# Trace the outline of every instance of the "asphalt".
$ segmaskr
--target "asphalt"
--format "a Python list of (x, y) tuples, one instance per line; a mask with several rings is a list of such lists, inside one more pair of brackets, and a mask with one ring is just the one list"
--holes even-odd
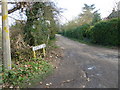
[(60, 58), (58, 68), (55, 69), (54, 73), (44, 80), (44, 81), (39, 83), (38, 85), (34, 86), (34, 88), (117, 88), (118, 86), (118, 50), (116, 49), (110, 49), (101, 47), (93, 46), (88, 45), (74, 41), (60, 35), (56, 35), (57, 39), (56, 43), (63, 51), (64, 56)]

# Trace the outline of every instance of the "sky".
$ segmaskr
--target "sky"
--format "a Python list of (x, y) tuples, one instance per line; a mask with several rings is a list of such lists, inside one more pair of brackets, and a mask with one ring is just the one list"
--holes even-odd
[(96, 10), (100, 9), (99, 12), (100, 14), (101, 12), (101, 17), (104, 18), (108, 16), (112, 11), (115, 6), (116, 6), (116, 2), (120, 1), (120, 0), (57, 0), (58, 2), (59, 7), (66, 8), (67, 10), (62, 14), (66, 19), (64, 19), (63, 17), (62, 21), (63, 23), (68, 22), (66, 20), (67, 18), (68, 21), (73, 19), (78, 15), (81, 13), (82, 13), (82, 7), (84, 7), (84, 4), (89, 4), (87, 5), (95, 4)]
[[(62, 24), (66, 23), (71, 20), (78, 16), (81, 12), (82, 14), (82, 8), (84, 5), (85, 4), (92, 5), (90, 4), (95, 4), (96, 10), (100, 9), (99, 12), (100, 14), (101, 12), (101, 17), (104, 18), (108, 16), (112, 11), (113, 9), (116, 5), (115, 3), (119, 1), (120, 1), (120, 0), (55, 0), (56, 3), (58, 7), (63, 8), (65, 9), (63, 13), (62, 14), (62, 18), (61, 16), (60, 20)], [(14, 20), (9, 18), (9, 25), (11, 25), (11, 23), (14, 23)], [(14, 16), (15, 19), (16, 17), (16, 20), (18, 16), (15, 16), (13, 15), (15, 14), (11, 14), (10, 16)], [(0, 28), (2, 23), (1, 20), (1, 16), (0, 18)], [(0, 8), (1, 9), (1, 6)], [(1, 10), (0, 11), (1, 13)]]

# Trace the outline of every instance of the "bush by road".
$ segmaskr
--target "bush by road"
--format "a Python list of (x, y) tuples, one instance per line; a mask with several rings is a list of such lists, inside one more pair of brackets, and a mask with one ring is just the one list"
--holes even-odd
[(81, 26), (68, 30), (64, 30), (60, 33), (63, 35), (67, 37), (76, 39), (80, 41), (81, 40), (85, 41), (86, 40), (87, 40), (91, 43), (103, 45), (112, 46), (116, 46), (120, 45), (120, 43), (118, 39), (118, 34), (119, 30), (118, 28), (120, 21), (117, 17), (116, 19), (114, 19), (103, 21), (97, 23), (93, 26), (88, 25), (90, 24), (85, 24)]

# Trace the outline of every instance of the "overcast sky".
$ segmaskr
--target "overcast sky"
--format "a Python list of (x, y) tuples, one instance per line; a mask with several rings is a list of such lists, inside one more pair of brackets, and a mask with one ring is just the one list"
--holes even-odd
[[(70, 20), (74, 19), (79, 14), (82, 12), (82, 7), (83, 7), (85, 3), (89, 5), (94, 4), (95, 4), (95, 6), (97, 10), (100, 9), (99, 12), (100, 13), (101, 13), (102, 18), (107, 17), (112, 11), (112, 9), (117, 5), (115, 3), (119, 1), (120, 1), (120, 0), (54, 0), (58, 3), (57, 4), (58, 7), (66, 9), (62, 14), (63, 17), (61, 19), (61, 23), (65, 23)], [(13, 19), (9, 19), (9, 24), (13, 23), (14, 20)], [(1, 16), (0, 18), (0, 27), (2, 23), (1, 20)], [(1, 6), (0, 8), (1, 10)], [(12, 16), (14, 16), (13, 14)]]
[[(57, 0), (58, 2), (59, 7), (66, 8), (67, 10), (62, 14), (66, 19), (70, 20), (74, 18), (79, 14), (82, 12), (82, 7), (83, 7), (85, 3), (89, 5), (94, 4), (95, 4), (96, 9), (100, 9), (100, 11), (99, 11), (101, 14), (102, 18), (107, 17), (112, 11), (112, 9), (117, 5), (115, 3), (119, 1), (120, 1), (120, 0)], [(66, 22), (65, 18), (64, 21), (62, 18), (62, 22)]]

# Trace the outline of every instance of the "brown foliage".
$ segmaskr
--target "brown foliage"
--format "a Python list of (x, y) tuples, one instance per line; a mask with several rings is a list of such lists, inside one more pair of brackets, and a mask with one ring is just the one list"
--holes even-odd
[(26, 58), (26, 55), (28, 58), (28, 54), (30, 58), (31, 54), (31, 47), (28, 45), (27, 44), (24, 40), (24, 35), (22, 29), (23, 26), (19, 25), (15, 25), (17, 26), (12, 26), (10, 29), (11, 44), (11, 48), (12, 58), (17, 59), (21, 59)]

